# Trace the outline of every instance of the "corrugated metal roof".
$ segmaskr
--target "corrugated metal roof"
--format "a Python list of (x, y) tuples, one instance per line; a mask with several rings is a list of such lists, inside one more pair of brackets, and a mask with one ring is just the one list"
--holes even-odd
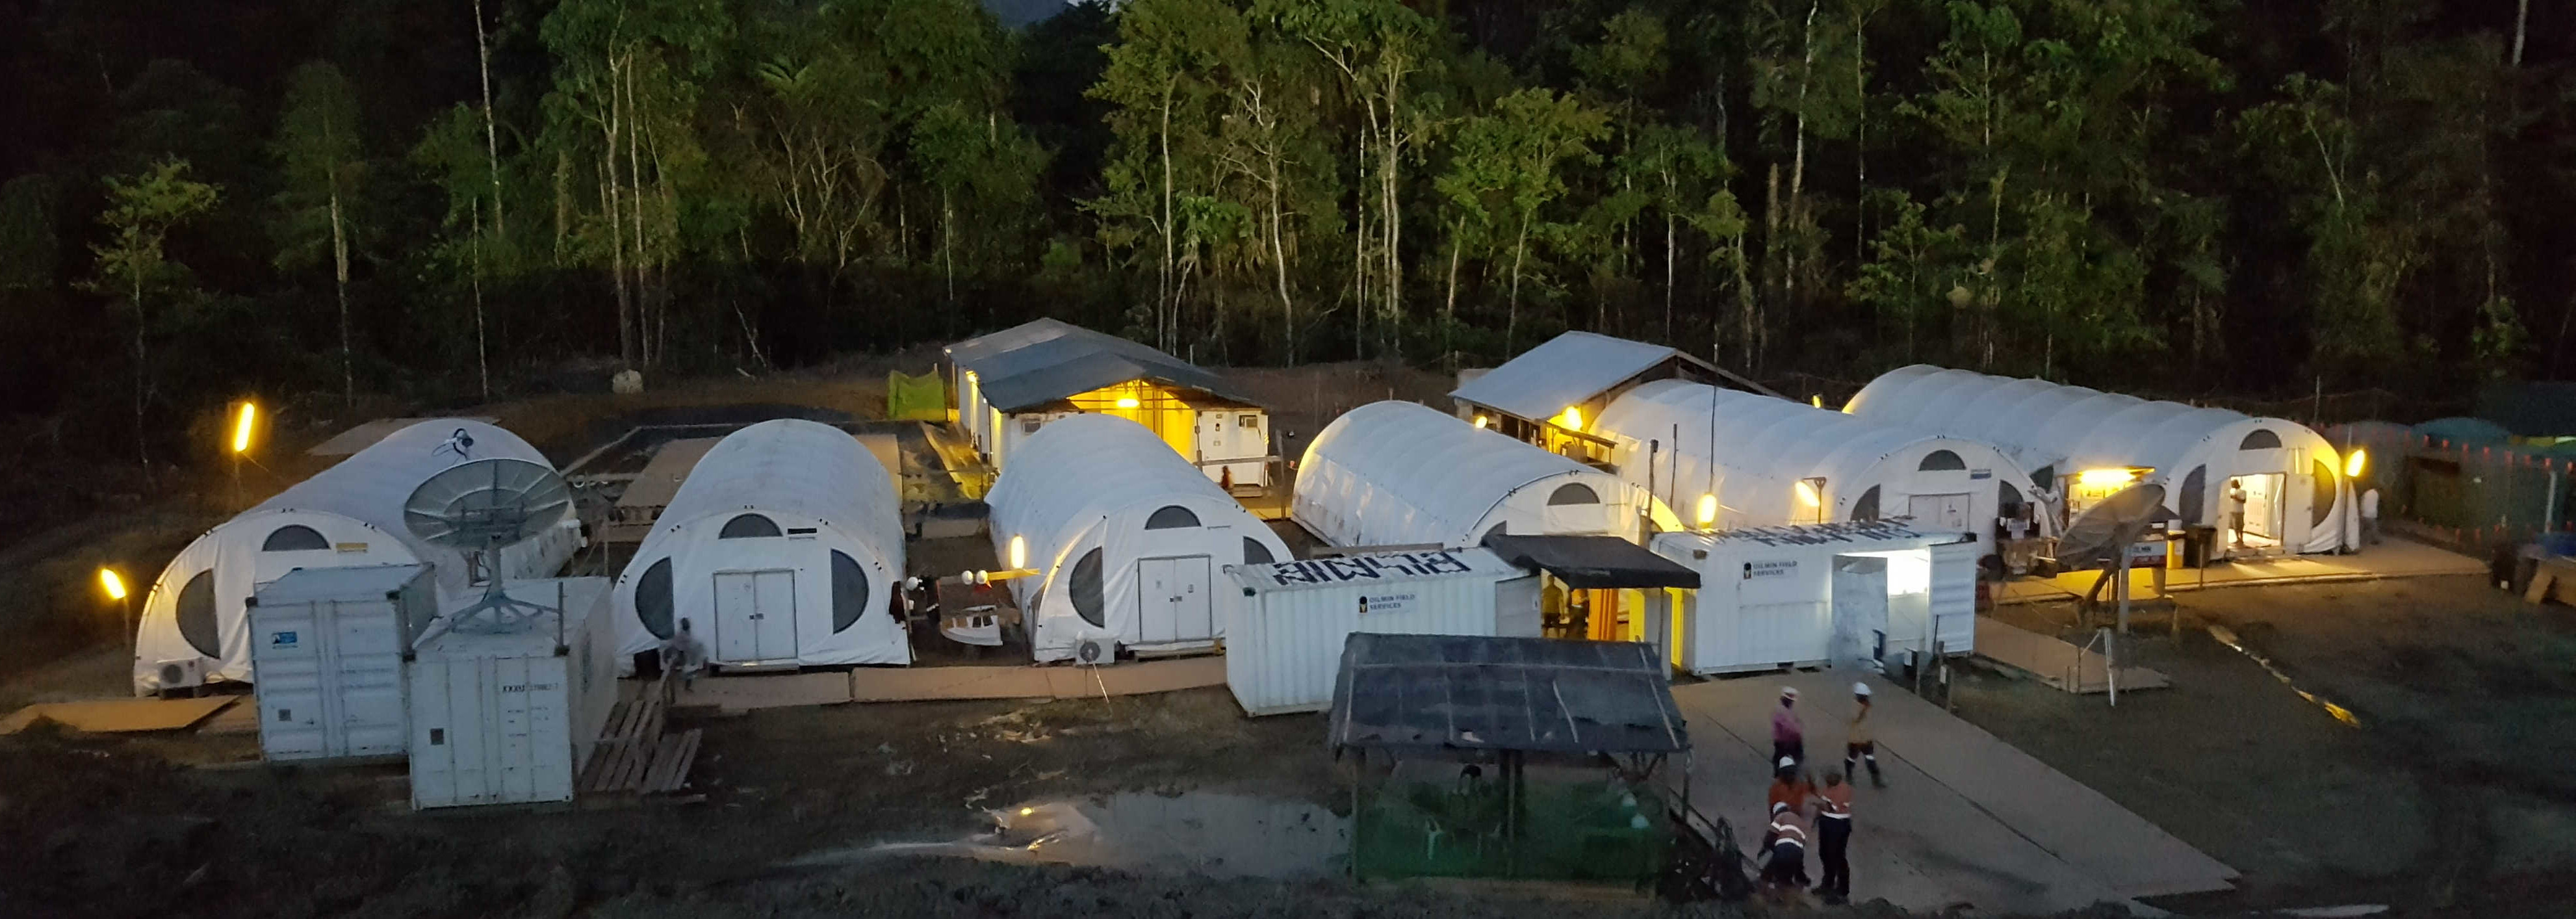
[(1484, 546), (1515, 566), (1545, 570), (1575, 589), (1651, 588), (1662, 587), (1698, 589), (1702, 581), (1697, 573), (1629, 541), (1612, 536), (1542, 536), (1497, 534), (1485, 538)]
[(1143, 344), (1050, 319), (1041, 319), (949, 346), (947, 353), (956, 365), (975, 372), (985, 401), (1000, 411), (1009, 412), (1029, 408), (1125, 382), (1142, 379), (1169, 386), (1202, 391), (1224, 399), (1249, 405), (1257, 403), (1238, 394), (1218, 375)]
[(1329, 718), (1329, 743), (1333, 748), (1503, 750), (1579, 753), (1671, 753), (1689, 748), (1685, 722), (1671, 695), (1666, 666), (1652, 646), (1640, 643), (1521, 638), (1355, 633), (1346, 641)]
[(1562, 412), (1566, 407), (1584, 403), (1667, 360), (1678, 359), (1715, 379), (1737, 388), (1773, 395), (1769, 389), (1674, 348), (1577, 331), (1562, 334), (1461, 385), (1450, 394), (1452, 398), (1532, 420), (1545, 420)]

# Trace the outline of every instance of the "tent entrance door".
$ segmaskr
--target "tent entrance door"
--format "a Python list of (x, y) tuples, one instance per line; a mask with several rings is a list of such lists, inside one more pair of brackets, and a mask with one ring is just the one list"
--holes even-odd
[(2264, 473), (2237, 476), (2245, 491), (2244, 515), (2237, 543), (2252, 550), (2272, 550), (2282, 546), (2286, 477), (2285, 473)]
[(1914, 495), (1909, 497), (1908, 512), (1919, 528), (1940, 532), (1972, 532), (1976, 530), (1969, 519), (1971, 503), (1969, 493)]
[(778, 570), (717, 572), (714, 576), (716, 663), (725, 664), (790, 659), (796, 656), (796, 622), (794, 570)]
[(1215, 633), (1210, 598), (1211, 563), (1208, 556), (1142, 559), (1137, 564), (1140, 613), (1138, 643), (1148, 645), (1213, 639)]

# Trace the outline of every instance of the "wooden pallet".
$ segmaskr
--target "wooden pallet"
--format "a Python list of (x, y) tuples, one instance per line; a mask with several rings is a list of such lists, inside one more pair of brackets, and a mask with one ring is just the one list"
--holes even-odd
[(702, 733), (701, 729), (692, 728), (675, 735), (662, 738), (637, 790), (641, 794), (666, 794), (679, 791), (684, 786), (699, 749)]
[(577, 786), (579, 794), (651, 794), (673, 791), (685, 784), (689, 766), (694, 760), (701, 731), (693, 729), (676, 736), (665, 736), (670, 695), (667, 675), (649, 687), (637, 698), (615, 705), (600, 740)]

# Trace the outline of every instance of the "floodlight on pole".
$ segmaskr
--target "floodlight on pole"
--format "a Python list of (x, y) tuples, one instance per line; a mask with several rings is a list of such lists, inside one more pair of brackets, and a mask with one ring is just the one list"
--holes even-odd
[(254, 402), (246, 400), (239, 404), (231, 438), (231, 452), (238, 454), (246, 453), (250, 449), (257, 416), (257, 409)]
[(2347, 458), (2345, 464), (2344, 473), (2347, 478), (2359, 478), (2365, 470), (2367, 461), (2366, 450), (2356, 447)]
[(1704, 493), (1697, 501), (1695, 514), (1697, 525), (1704, 529), (1710, 528), (1716, 520), (1719, 508), (1718, 498), (1712, 493)]
[(1816, 394), (1810, 396), (1810, 403), (1812, 407), (1823, 408), (1820, 394)]
[(1027, 567), (1027, 545), (1023, 535), (1014, 535), (1009, 542), (1008, 561), (1010, 569), (1023, 569)]
[(1557, 418), (1557, 423), (1566, 429), (1579, 432), (1583, 430), (1583, 416), (1579, 407), (1570, 406)]
[(103, 567), (97, 572), (103, 590), (110, 599), (120, 601), (127, 599), (128, 592), (120, 576), (114, 569)]
[(1819, 485), (1822, 479), (1811, 478), (1798, 480), (1795, 484), (1795, 493), (1800, 502), (1810, 508), (1821, 507), (1821, 491)]

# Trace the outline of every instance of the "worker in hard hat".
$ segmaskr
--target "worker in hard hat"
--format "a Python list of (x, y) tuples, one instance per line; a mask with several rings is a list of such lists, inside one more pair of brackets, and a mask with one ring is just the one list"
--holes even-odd
[(1873, 691), (1866, 682), (1855, 682), (1852, 689), (1857, 709), (1849, 724), (1846, 736), (1846, 755), (1843, 772), (1856, 783), (1860, 767), (1865, 764), (1875, 787), (1880, 788), (1886, 787), (1875, 753), (1874, 733), (1869, 719), (1873, 708)]
[(1785, 803), (1795, 807), (1804, 808), (1813, 793), (1813, 786), (1802, 773), (1796, 760), (1788, 757), (1781, 757), (1776, 761), (1774, 781), (1771, 785), (1766, 796), (1766, 807)]
[(1769, 858), (1762, 867), (1762, 878), (1777, 892), (1793, 892), (1803, 888), (1810, 882), (1804, 867), (1804, 855), (1808, 839), (1806, 823), (1797, 807), (1784, 803), (1776, 803), (1771, 806), (1766, 852)]
[(1780, 692), (1779, 703), (1772, 716), (1773, 760), (1787, 758), (1801, 764), (1805, 762), (1803, 739), (1803, 725), (1794, 708), (1799, 692), (1793, 687), (1783, 687)]
[(1822, 878), (1813, 890), (1829, 904), (1847, 901), (1850, 893), (1850, 872), (1847, 849), (1852, 830), (1852, 787), (1844, 782), (1844, 772), (1827, 771), (1823, 786), (1813, 794), (1817, 805), (1816, 830)]

